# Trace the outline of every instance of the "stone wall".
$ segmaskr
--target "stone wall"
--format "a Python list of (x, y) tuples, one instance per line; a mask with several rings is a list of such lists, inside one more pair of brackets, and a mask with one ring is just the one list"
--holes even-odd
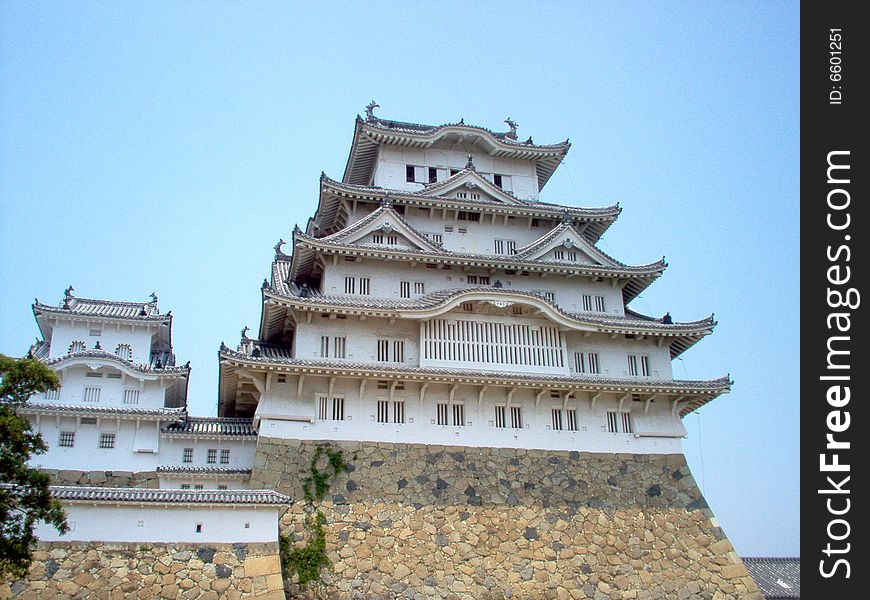
[[(334, 572), (325, 576), (330, 598), (376, 599), (399, 598), (497, 599), (568, 598), (614, 599), (761, 598), (756, 586), (710, 511), (681, 455), (633, 455), (344, 442), (331, 445), (342, 449), (351, 471), (338, 477), (322, 507), (327, 519), (327, 541)], [(301, 499), (300, 483), (308, 469), (316, 442), (260, 438), (251, 487), (272, 488)], [(301, 540), (303, 504), (297, 503), (282, 517), (281, 532)]]
[(34, 600), (44, 598), (97, 598), (107, 600), (125, 600), (131, 598), (177, 598), (207, 600), (229, 599), (285, 600), (276, 544), (254, 544), (170, 545), (156, 544), (138, 545), (56, 542), (39, 544), (26, 580), (0, 584), (0, 598), (13, 598), (17, 600)]
[(51, 485), (65, 485), (70, 486), (75, 485), (109, 487), (159, 488), (159, 475), (153, 471), (132, 472), (126, 471), (91, 471), (69, 470), (41, 469), (52, 477)]

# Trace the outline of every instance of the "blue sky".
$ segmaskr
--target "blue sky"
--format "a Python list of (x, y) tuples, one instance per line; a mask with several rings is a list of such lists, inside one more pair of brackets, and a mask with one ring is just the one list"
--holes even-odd
[(670, 267), (632, 306), (642, 312), (690, 321), (715, 312), (719, 328), (673, 364), (675, 376), (702, 379), (732, 374), (734, 390), (684, 420), (691, 435), (683, 444), (693, 471), (722, 526), (742, 555), (799, 555), (799, 232), (799, 22), (797, 2), (674, 2), (202, 3), (0, 2), (0, 352), (21, 356), (38, 333), (29, 308), (34, 298), (56, 304), (70, 283), (80, 296), (139, 300), (156, 290), (162, 307), (175, 315), (174, 344), (180, 361), (192, 360), (191, 411), (214, 415), (217, 387), (217, 350), (222, 340), (235, 345), (242, 326), (259, 324), (259, 285), (268, 272), (275, 242), (309, 217), (316, 207), (319, 173), (341, 178), (356, 116), (374, 98), (385, 118), (436, 124), (460, 120), (501, 131), (508, 116), (519, 123), (519, 137), (546, 144), (570, 138), (573, 149), (541, 194), (544, 201), (586, 206), (621, 204), (624, 212), (599, 245), (625, 263), (648, 263), (665, 254)]

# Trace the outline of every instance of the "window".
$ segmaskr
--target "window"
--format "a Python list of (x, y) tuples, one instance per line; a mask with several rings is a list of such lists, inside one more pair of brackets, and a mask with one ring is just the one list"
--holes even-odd
[(83, 341), (75, 340), (70, 345), (68, 353), (72, 354), (73, 353), (77, 353), (86, 351), (86, 346)]
[(519, 406), (510, 406), (511, 424), (511, 428), (518, 429), (522, 429), (522, 408)]
[(204, 485), (202, 484), (194, 484), (193, 489), (196, 490), (202, 490), (204, 489)]
[(61, 431), (59, 437), (59, 441), (58, 445), (61, 447), (74, 447), (75, 437), (75, 431)]
[(443, 235), (440, 233), (430, 233), (432, 234), (427, 234), (427, 237), (434, 243), (438, 244), (442, 244), (443, 242)]
[(346, 358), (346, 337), (334, 337), (334, 352), (333, 354), (334, 358), (342, 359)]
[(621, 415), (621, 419), (622, 429), (623, 433), (634, 433), (633, 424), (630, 412), (622, 412)]
[(433, 183), (437, 182), (437, 169), (432, 167), (428, 167), (428, 181), (429, 183)]
[(425, 293), (425, 283), (423, 282), (415, 282), (414, 285), (414, 292), (415, 294), (419, 294), (421, 295)]
[(400, 281), (400, 298), (410, 298), (410, 282), (406, 281)]
[(213, 448), (209, 448), (207, 451), (207, 463), (210, 464), (215, 464), (217, 461), (217, 449)]
[(597, 353), (587, 353), (577, 352), (574, 354), (575, 362), (575, 372), (583, 374), (600, 374), (599, 357)]
[(328, 398), (325, 396), (320, 396), (318, 403), (319, 406), (318, 417), (321, 420), (329, 420), (329, 407)]
[(329, 336), (321, 336), (320, 347), (320, 357), (325, 358), (329, 357)]
[(83, 401), (88, 403), (92, 403), (99, 402), (100, 398), (100, 394), (101, 388), (95, 387), (85, 386), (83, 393)]
[(191, 488), (190, 484), (180, 484), (180, 489), (183, 490), (188, 490)]
[[(405, 358), (404, 351), (404, 340), (395, 340), (379, 339), (377, 342), (377, 361), (382, 362), (404, 362)], [(390, 352), (392, 349), (392, 355)]]
[(60, 388), (53, 390), (46, 390), (44, 394), (45, 400), (58, 400), (60, 397)]
[(355, 277), (345, 277), (345, 287), (344, 292), (347, 294), (355, 294)]
[(123, 404), (131, 404), (131, 405), (139, 403), (139, 390), (133, 389), (124, 389)]
[(196, 523), (195, 528), (195, 533), (200, 534), (198, 533), (202, 533), (203, 529), (203, 527), (202, 523)]
[(395, 401), (393, 405), (393, 422), (398, 424), (405, 423), (405, 405), (404, 401)]
[(577, 260), (577, 253), (574, 251), (569, 251), (567, 254), (568, 260), (572, 262), (576, 262)]
[(377, 400), (377, 422), (382, 423), (388, 423), (389, 405), (388, 400)]
[(333, 397), (332, 400), (332, 419), (337, 421), (344, 420), (345, 416), (344, 411), (344, 397)]
[(375, 244), (383, 244), (384, 242), (384, 238), (383, 234), (379, 233), (375, 233), (372, 238), (372, 242)]
[(132, 350), (130, 344), (119, 344), (116, 349), (115, 352), (116, 355), (123, 360), (132, 361)]
[(636, 376), (649, 377), (650, 373), (649, 364), (649, 357), (644, 355), (639, 355), (629, 354), (627, 358), (628, 362), (628, 374), (631, 376)]
[(565, 256), (565, 252), (562, 250), (555, 250), (554, 253), (554, 258), (557, 260), (564, 260)]
[(220, 454), (220, 464), (226, 465), (230, 464), (230, 449), (221, 449)]
[(577, 424), (577, 409), (567, 409), (566, 412), (567, 429), (570, 431), (578, 431)]
[(102, 330), (100, 326), (95, 326), (97, 327), (90, 327), (89, 330), (89, 335), (92, 336), (101, 336), (102, 332)]
[(415, 169), (413, 165), (406, 165), (406, 182), (412, 183), (416, 182), (415, 177)]
[(183, 454), (182, 463), (193, 463), (193, 456), (194, 448), (183, 448)]
[(461, 221), (480, 222), (480, 213), (474, 212), (462, 211), (458, 211), (457, 216), (457, 220)]
[(227, 490), (228, 488), (229, 487), (225, 484), (218, 484), (217, 487), (218, 490)]
[(512, 240), (508, 240), (496, 239), (494, 242), (494, 253), (498, 255), (511, 255), (516, 254), (516, 241)]
[(552, 412), (552, 429), (560, 432), (563, 428), (563, 424), (562, 411), (557, 408), (553, 408), (551, 412)]
[(618, 433), (618, 426), (617, 413), (612, 411), (607, 411), (607, 431), (610, 433)]
[(473, 312), (474, 310), (474, 306), (472, 302), (464, 302), (460, 304), (462, 308), (465, 312)]
[(475, 275), (468, 275), (466, 279), (467, 279), (467, 283), (474, 285), (490, 285), (490, 280), (489, 276)]
[(359, 283), (359, 293), (362, 295), (369, 295), (370, 291), (370, 278), (360, 278)]
[(438, 403), (437, 406), (437, 425), (448, 425), (448, 404), (444, 403)]
[(464, 411), (464, 404), (452, 404), (453, 420), (453, 426), (465, 426)]
[(101, 433), (99, 443), (99, 448), (104, 449), (111, 449), (115, 447), (115, 441), (116, 437), (114, 433)]
[(583, 310), (589, 312), (605, 312), (604, 296), (583, 294), (582, 297), (582, 302)]
[(495, 406), (495, 426), (498, 428), (506, 428), (506, 406)]
[(553, 303), (555, 303), (555, 292), (551, 291), (543, 291), (539, 293), (541, 294), (540, 295), (547, 300)]
[(398, 244), (398, 236), (393, 234), (391, 235), (387, 235), (386, 237), (386, 241), (387, 245), (392, 245), (394, 246)]

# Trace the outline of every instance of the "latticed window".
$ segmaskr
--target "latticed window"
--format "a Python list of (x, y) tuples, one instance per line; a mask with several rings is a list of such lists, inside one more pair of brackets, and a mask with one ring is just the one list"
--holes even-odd
[(599, 355), (596, 353), (587, 353), (577, 352), (575, 355), (575, 370), (577, 373), (588, 374), (600, 374), (600, 370)]
[(622, 433), (634, 433), (633, 421), (629, 412), (621, 413), (622, 429)]
[(58, 445), (61, 447), (74, 447), (75, 437), (75, 431), (61, 431), (59, 435), (59, 440)]
[(618, 422), (617, 413), (614, 411), (607, 411), (607, 431), (610, 433), (618, 433)]
[(139, 390), (133, 389), (125, 389), (124, 392), (123, 404), (139, 404)]
[(388, 400), (377, 400), (377, 422), (382, 423), (388, 423), (389, 404)]
[(448, 404), (444, 403), (438, 403), (436, 409), (437, 407), (437, 425), (448, 425)]
[(45, 390), (44, 395), (45, 400), (58, 400), (60, 397), (60, 386), (58, 389), (52, 390)]
[(415, 282), (414, 285), (414, 293), (417, 294), (424, 294), (425, 292), (425, 286), (424, 282)]
[(74, 340), (70, 345), (68, 353), (72, 354), (73, 353), (77, 353), (86, 351), (86, 346), (84, 342), (79, 340)]
[(587, 312), (605, 312), (605, 300), (604, 296), (598, 295), (592, 295), (584, 294), (582, 297), (582, 302), (583, 310)]
[(364, 295), (370, 295), (370, 278), (359, 278), (359, 294)]
[(395, 401), (393, 404), (393, 422), (398, 424), (405, 423), (405, 405), (404, 401)]
[(572, 431), (578, 431), (577, 422), (577, 409), (570, 409), (566, 411), (567, 430)]
[(217, 461), (217, 449), (211, 448), (210, 447), (207, 451), (207, 463), (210, 464), (215, 464)]
[(88, 403), (92, 403), (99, 402), (100, 398), (100, 394), (101, 388), (95, 387), (85, 386), (83, 393), (83, 401)]
[(354, 294), (356, 289), (355, 282), (356, 281), (354, 277), (345, 277), (345, 288), (344, 290), (346, 294)]
[(334, 337), (334, 351), (333, 355), (335, 359), (336, 358), (342, 359), (346, 358), (346, 337)]
[(384, 237), (382, 233), (377, 233), (373, 234), (372, 240), (374, 244), (383, 244), (384, 242)]
[(230, 449), (221, 449), (220, 454), (220, 464), (226, 465), (230, 464)]
[(462, 404), (452, 404), (453, 420), (453, 426), (465, 426), (464, 405)]
[(329, 336), (321, 336), (320, 349), (320, 357), (325, 358), (329, 358)]
[(554, 407), (551, 412), (552, 412), (552, 429), (558, 431), (563, 429), (563, 424), (562, 411)]
[(115, 443), (116, 435), (113, 433), (101, 433), (99, 441), (99, 448), (104, 449), (111, 449), (115, 447)]
[(345, 416), (344, 409), (344, 397), (334, 397), (332, 400), (332, 420), (344, 420)]
[(649, 364), (649, 357), (644, 355), (637, 355), (629, 354), (627, 358), (628, 360), (628, 374), (631, 376), (649, 377), (650, 373)]
[(183, 454), (182, 463), (193, 463), (193, 456), (194, 448), (183, 448)]
[(115, 352), (116, 355), (123, 360), (132, 361), (132, 347), (128, 344), (119, 344), (116, 349)]
[(511, 424), (511, 428), (517, 429), (521, 429), (523, 427), (522, 420), (522, 407), (518, 406), (510, 406)]
[(410, 282), (406, 281), (400, 281), (400, 298), (410, 298)]
[(498, 428), (506, 428), (506, 407), (500, 405), (495, 407), (495, 426)]

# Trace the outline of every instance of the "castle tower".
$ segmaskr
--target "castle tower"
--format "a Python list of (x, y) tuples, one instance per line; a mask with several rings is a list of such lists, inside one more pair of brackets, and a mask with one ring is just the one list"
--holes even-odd
[[(348, 597), (372, 597), (411, 592), (427, 597), (545, 597), (616, 597), (635, 589), (639, 597), (747, 597), (758, 590), (715, 521), (689, 471), (681, 451), (682, 417), (730, 389), (730, 378), (691, 382), (673, 378), (671, 361), (714, 330), (713, 317), (685, 323), (642, 315), (628, 305), (665, 270), (665, 260), (628, 266), (595, 246), (620, 213), (620, 207), (582, 208), (541, 202), (539, 194), (570, 148), (568, 141), (545, 146), (519, 140), (513, 120), (503, 134), (461, 122), (438, 126), (389, 121), (375, 116), (372, 102), (365, 118), (357, 117), (350, 154), (342, 181), (321, 175), (319, 205), (304, 229), (293, 230), (290, 255), (279, 241), (269, 279), (262, 284), (262, 316), (257, 336), (220, 350), (219, 415), (252, 418), (260, 433), (251, 483), (300, 497), (299, 481), (317, 444), (326, 442), (346, 449), (354, 468), (328, 502), (329, 543), (336, 560), (335, 586)], [(285, 528), (293, 529), (298, 506), (285, 517)]]

